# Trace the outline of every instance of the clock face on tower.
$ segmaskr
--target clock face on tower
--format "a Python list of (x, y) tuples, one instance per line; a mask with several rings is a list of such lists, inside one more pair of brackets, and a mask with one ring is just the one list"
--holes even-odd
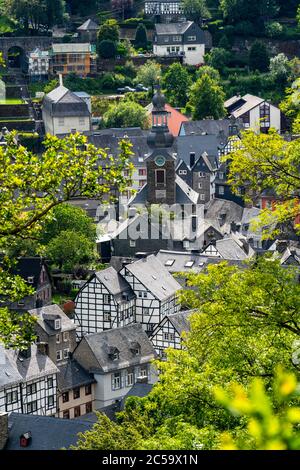
[(160, 167), (164, 165), (166, 160), (165, 161), (165, 157), (161, 155), (157, 155), (159, 156), (156, 156), (155, 160), (155, 164)]

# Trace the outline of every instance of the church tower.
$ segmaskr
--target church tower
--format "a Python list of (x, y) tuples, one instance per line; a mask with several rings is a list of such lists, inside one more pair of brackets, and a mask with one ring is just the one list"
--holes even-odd
[(150, 204), (166, 204), (171, 205), (175, 203), (176, 198), (175, 181), (176, 175), (175, 170), (176, 158), (173, 154), (171, 149), (174, 139), (168, 128), (168, 113), (165, 107), (166, 100), (163, 94), (162, 95), (158, 85), (157, 90), (153, 97), (152, 103), (153, 107), (152, 114), (152, 128), (147, 139), (147, 143), (151, 151), (145, 160), (147, 167), (147, 202)]

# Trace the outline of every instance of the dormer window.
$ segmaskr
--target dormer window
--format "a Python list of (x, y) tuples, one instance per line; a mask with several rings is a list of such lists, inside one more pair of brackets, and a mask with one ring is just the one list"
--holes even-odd
[(132, 342), (130, 346), (130, 349), (133, 355), (135, 356), (140, 355), (141, 351), (141, 348), (139, 343), (137, 342)]
[(54, 323), (54, 329), (57, 330), (61, 329), (61, 321), (60, 319), (56, 319)]
[(29, 276), (27, 279), (27, 281), (29, 284), (33, 284), (34, 281), (34, 277), (33, 276)]
[(119, 359), (119, 351), (118, 349), (114, 347), (110, 347), (109, 350), (108, 355), (110, 359), (114, 361)]

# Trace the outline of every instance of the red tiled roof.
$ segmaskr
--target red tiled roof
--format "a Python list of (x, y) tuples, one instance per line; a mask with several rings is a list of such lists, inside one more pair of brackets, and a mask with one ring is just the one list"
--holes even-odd
[[(165, 107), (166, 111), (168, 111), (169, 115), (168, 121), (168, 125), (170, 133), (174, 136), (178, 136), (182, 122), (185, 122), (189, 120), (187, 117), (168, 104), (166, 104)], [(152, 104), (151, 104), (147, 106), (147, 109), (150, 115), (151, 120)]]

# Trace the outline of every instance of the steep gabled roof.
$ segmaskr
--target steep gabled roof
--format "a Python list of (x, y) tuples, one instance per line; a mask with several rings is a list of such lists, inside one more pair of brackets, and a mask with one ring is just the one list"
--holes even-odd
[[(116, 370), (135, 365), (148, 363), (155, 358), (155, 351), (148, 337), (141, 324), (134, 323), (121, 328), (116, 328), (84, 336), (81, 342), (86, 342), (89, 347), (88, 351), (85, 351), (84, 360), (85, 367), (95, 371), (99, 370), (105, 373)], [(137, 342), (140, 346), (140, 354), (135, 354), (132, 350), (132, 342)], [(111, 349), (118, 350), (118, 357), (114, 358), (110, 357)], [(77, 349), (77, 357), (80, 361), (80, 343)], [(97, 365), (96, 370), (94, 365)]]
[(126, 265), (126, 269), (136, 277), (157, 299), (163, 301), (172, 296), (181, 289), (180, 285), (162, 264), (153, 254), (149, 256), (141, 259), (130, 264)]
[(77, 28), (77, 31), (97, 31), (99, 28), (98, 24), (94, 21), (91, 19), (87, 19), (82, 25)]
[(173, 35), (183, 34), (188, 30), (193, 23), (192, 21), (186, 21), (188, 22), (168, 23), (159, 23), (155, 24), (156, 34), (160, 35), (161, 34), (175, 34)]
[(95, 273), (96, 278), (103, 284), (112, 295), (117, 297), (117, 300), (121, 298), (122, 294), (127, 293), (130, 297), (134, 299), (135, 295), (131, 288), (129, 284), (113, 267), (109, 267), (109, 268), (99, 271)]
[(87, 371), (74, 359), (69, 359), (67, 363), (60, 366), (59, 368), (59, 372), (57, 376), (58, 388), (60, 392), (62, 392), (86, 385), (91, 384), (95, 382), (94, 376)]
[(40, 308), (30, 310), (29, 313), (37, 318), (37, 322), (39, 325), (48, 335), (53, 336), (57, 334), (57, 330), (53, 329), (46, 320), (46, 316), (53, 315), (54, 317), (58, 317), (61, 321), (61, 327), (60, 331), (64, 332), (65, 331), (71, 331), (75, 329), (74, 323), (62, 310), (57, 304), (53, 304), (48, 306), (44, 306)]

